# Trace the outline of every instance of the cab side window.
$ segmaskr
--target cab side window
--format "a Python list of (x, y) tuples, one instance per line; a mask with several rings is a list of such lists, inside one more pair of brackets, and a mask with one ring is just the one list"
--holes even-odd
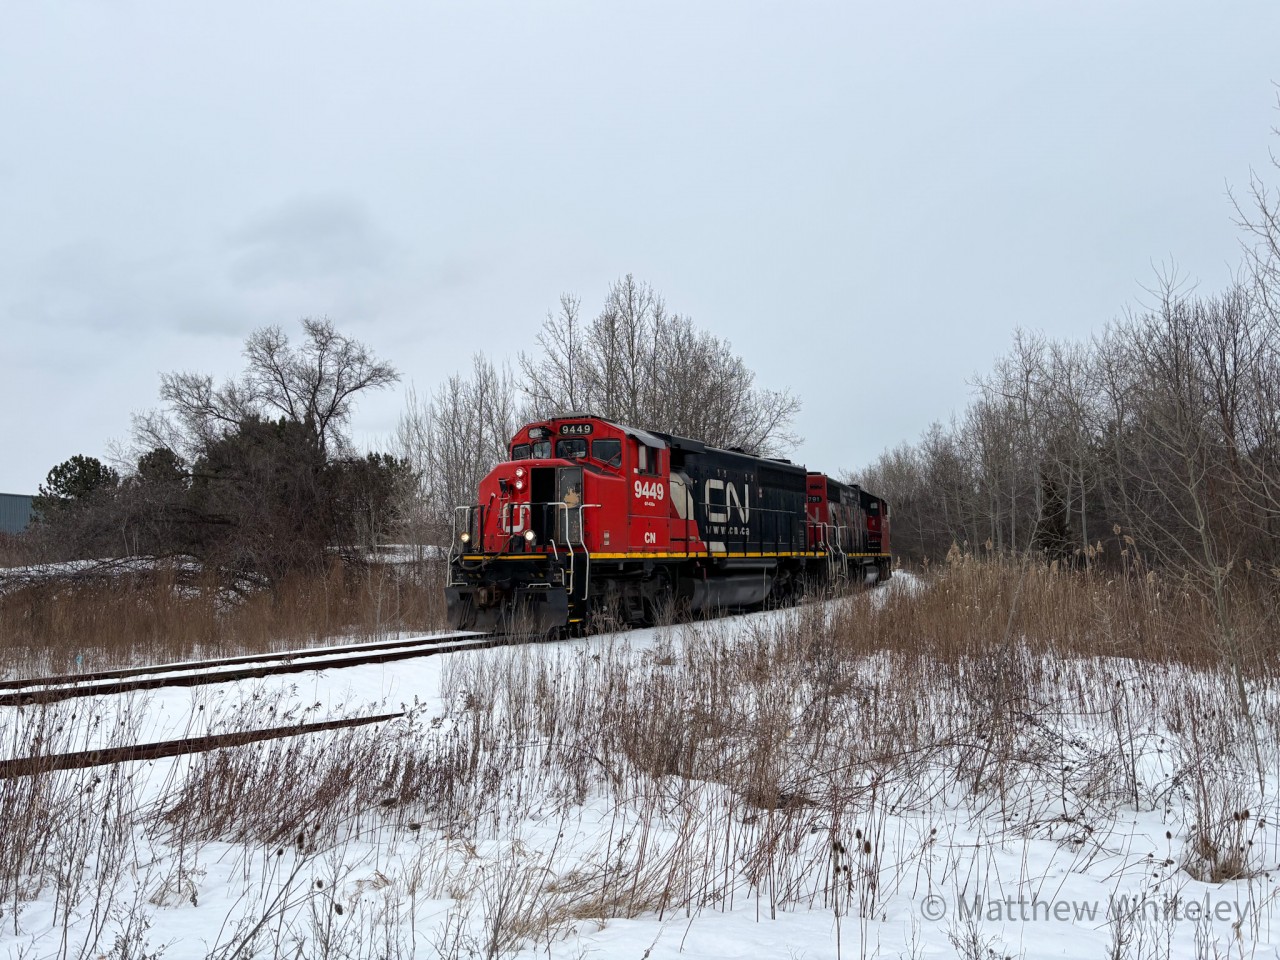
[(660, 449), (638, 444), (637, 470), (640, 474), (653, 476), (660, 475)]

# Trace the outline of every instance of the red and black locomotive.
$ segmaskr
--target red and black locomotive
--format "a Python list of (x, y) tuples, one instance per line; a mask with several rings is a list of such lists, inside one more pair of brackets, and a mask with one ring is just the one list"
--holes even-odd
[(668, 608), (691, 613), (793, 601), (809, 590), (844, 579), (890, 577), (889, 507), (881, 498), (784, 460), (751, 456), (740, 450), (715, 448), (691, 439), (624, 426), (593, 416), (569, 416), (526, 425), (510, 442), (510, 460), (496, 466), (481, 483), (478, 503), (458, 508), (446, 591), (450, 623), (460, 629), (550, 632), (598, 620), (650, 625)]

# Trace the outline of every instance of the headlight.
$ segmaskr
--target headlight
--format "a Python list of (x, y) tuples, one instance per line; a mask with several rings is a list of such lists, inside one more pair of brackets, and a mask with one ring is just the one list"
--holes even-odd
[(516, 490), (519, 491), (523, 490), (524, 486), (524, 483), (522, 479), (517, 479), (514, 484)]
[(464, 544), (469, 543), (471, 539), (470, 533), (465, 532), (460, 535), (460, 541)]
[(531, 529), (524, 532), (524, 538), (528, 543), (532, 544), (536, 538), (535, 532)]

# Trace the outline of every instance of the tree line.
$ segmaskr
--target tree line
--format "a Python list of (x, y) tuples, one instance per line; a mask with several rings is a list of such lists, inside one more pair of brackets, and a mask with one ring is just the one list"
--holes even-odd
[(948, 423), (934, 423), (918, 441), (892, 448), (856, 476), (892, 502), (895, 550), (916, 561), (938, 561), (952, 552), (1034, 553), (1069, 564), (1131, 561), (1185, 572), (1210, 585), (1239, 581), (1280, 586), (1280, 198), (1255, 177), (1247, 202), (1235, 204), (1246, 236), (1244, 265), (1234, 282), (1218, 293), (1186, 287), (1169, 271), (1158, 278), (1143, 307), (1133, 310), (1084, 342), (1057, 341), (1021, 330), (991, 371), (976, 380), (970, 405)]
[(1085, 343), (1057, 342), (1021, 331), (992, 371), (976, 381), (974, 398), (963, 413), (947, 425), (935, 423), (918, 442), (891, 449), (858, 476), (893, 502), (895, 546), (916, 559), (939, 559), (954, 547), (1016, 553), (1031, 549), (1074, 563), (1086, 563), (1108, 545), (1119, 543), (1166, 565), (1260, 564), (1268, 568), (1280, 561), (1280, 410), (1280, 343), (1276, 321), (1253, 290), (1243, 284), (1218, 295), (1181, 294), (1166, 286), (1155, 308), (1127, 317)]
[[(218, 386), (204, 373), (169, 373), (160, 378), (161, 410), (135, 418), (133, 455), (110, 465), (80, 455), (52, 469), (36, 503), (46, 553), (63, 557), (189, 555), (221, 568), (252, 571), (274, 578), (390, 542), (444, 546), (454, 510), (470, 500), (520, 424), (538, 418), (578, 411), (767, 455), (790, 450), (800, 401), (789, 392), (764, 389), (733, 346), (671, 310), (653, 287), (629, 275), (611, 285), (597, 313), (587, 316), (578, 297), (565, 294), (514, 364), (476, 353), (470, 366), (423, 395), (410, 388), (394, 439), (382, 453), (356, 454), (347, 433), (354, 404), (367, 391), (389, 388), (401, 378), (393, 367), (325, 321), (305, 320), (296, 346), (278, 327), (255, 331), (244, 344), (245, 371)], [(1160, 279), (1147, 303), (1085, 342), (1056, 341), (1021, 331), (991, 371), (976, 380), (973, 400), (960, 415), (885, 453), (854, 478), (892, 503), (895, 551), (908, 560), (935, 562), (954, 552), (1033, 553), (1070, 565), (1135, 559), (1225, 581), (1243, 576), (1280, 583), (1280, 199), (1257, 178), (1237, 210), (1248, 239), (1245, 267), (1230, 288), (1214, 294), (1183, 288), (1173, 276)]]
[(404, 463), (387, 453), (353, 453), (346, 431), (358, 395), (394, 384), (399, 374), (362, 344), (337, 332), (328, 320), (304, 320), (302, 342), (295, 346), (278, 327), (255, 331), (246, 342), (243, 374), (217, 386), (209, 375), (185, 372), (162, 375), (160, 392), (165, 408), (134, 418), (135, 455), (128, 464), (109, 465), (80, 454), (52, 468), (35, 501), (36, 534), (52, 557), (73, 558), (193, 556), (216, 568), (276, 579), (293, 570), (322, 568), (337, 548), (369, 542), (387, 527), (407, 478)]
[(338, 332), (329, 320), (304, 320), (297, 344), (277, 326), (254, 331), (245, 342), (243, 372), (218, 385), (207, 373), (175, 372), (160, 377), (161, 408), (134, 418), (132, 452), (111, 464), (80, 454), (52, 468), (36, 499), (35, 539), (45, 558), (193, 557), (209, 568), (276, 581), (293, 571), (321, 571), (336, 558), (355, 560), (387, 542), (441, 547), (449, 541), (453, 508), (472, 502), (481, 477), (505, 456), (511, 434), (530, 419), (580, 411), (758, 452), (784, 451), (797, 441), (791, 430), (800, 402), (788, 392), (757, 388), (753, 373), (731, 345), (670, 310), (653, 288), (629, 275), (612, 284), (598, 315), (584, 320), (579, 298), (566, 294), (541, 327), (534, 350), (518, 356), (519, 377), (510, 366), (477, 353), (469, 370), (450, 377), (426, 397), (411, 388), (394, 439), (385, 452), (355, 453), (348, 430), (353, 409), (364, 393), (393, 386), (401, 374), (365, 345)]

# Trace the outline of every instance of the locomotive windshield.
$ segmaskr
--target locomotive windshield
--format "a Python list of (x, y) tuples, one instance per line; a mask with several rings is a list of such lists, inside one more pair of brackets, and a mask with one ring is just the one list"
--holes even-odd
[(609, 466), (616, 467), (621, 466), (621, 441), (617, 439), (599, 439), (592, 441), (592, 458)]
[(532, 459), (549, 459), (551, 455), (551, 440), (542, 440), (532, 444)]
[(556, 443), (556, 457), (566, 459), (581, 459), (587, 457), (587, 441), (581, 438), (560, 439)]
[(590, 447), (586, 438), (575, 437), (556, 440), (555, 446), (556, 458), (575, 460), (587, 458), (589, 449), (591, 458), (608, 466), (617, 467), (621, 465), (622, 443), (617, 439), (599, 439), (590, 441)]
[(530, 459), (530, 444), (518, 444), (513, 446), (511, 456), (512, 461)]

